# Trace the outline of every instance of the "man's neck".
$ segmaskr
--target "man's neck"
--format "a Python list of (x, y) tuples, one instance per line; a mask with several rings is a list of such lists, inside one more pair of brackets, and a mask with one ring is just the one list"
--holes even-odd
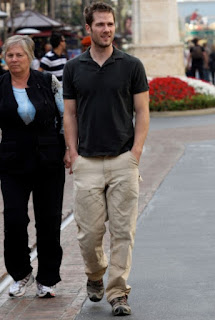
[(103, 65), (108, 58), (112, 55), (113, 51), (113, 47), (112, 45), (108, 47), (104, 48), (100, 48), (92, 45), (90, 49), (90, 54), (93, 60), (101, 66)]
[(61, 56), (63, 52), (62, 48), (60, 47), (58, 47), (52, 50), (59, 56)]

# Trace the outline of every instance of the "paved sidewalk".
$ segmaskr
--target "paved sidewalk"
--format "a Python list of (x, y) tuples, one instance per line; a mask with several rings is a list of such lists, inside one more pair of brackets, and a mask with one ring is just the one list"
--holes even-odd
[[(22, 299), (9, 299), (6, 290), (0, 295), (0, 319), (15, 320), (27, 320), (35, 319), (39, 320), (54, 319), (73, 320), (79, 312), (86, 297), (85, 285), (86, 279), (84, 272), (83, 265), (76, 238), (76, 230), (75, 223), (73, 222), (62, 231), (62, 244), (64, 252), (63, 261), (61, 271), (62, 277), (62, 281), (57, 287), (57, 298), (49, 300), (36, 299), (35, 295), (35, 287), (33, 284)], [(215, 117), (212, 125), (209, 120), (213, 116), (209, 116), (202, 121), (194, 124), (190, 117), (193, 126), (185, 125), (177, 126), (177, 119), (168, 119), (163, 118), (159, 120), (159, 126), (154, 125), (159, 119), (152, 119), (151, 129), (146, 144), (146, 150), (143, 155), (140, 162), (140, 172), (143, 178), (140, 189), (139, 213), (142, 213), (151, 200), (166, 176), (182, 156), (185, 150), (185, 144), (203, 141), (215, 140)], [(68, 176), (65, 190), (64, 207), (64, 215), (72, 211), (72, 190), (71, 188), (72, 180), (71, 176)], [(3, 228), (2, 215), (0, 213), (0, 269), (2, 275), (4, 270), (2, 255)], [(30, 226), (31, 242), (33, 245), (35, 236), (32, 212), (30, 213), (32, 221)], [(160, 319), (155, 316), (150, 318), (143, 315), (139, 318), (132, 317), (135, 319), (145, 319), (143, 320)], [(139, 292), (139, 299), (147, 296), (147, 292), (143, 291)], [(142, 238), (137, 237), (135, 249), (141, 244)], [(108, 235), (105, 244), (106, 251), (108, 251)], [(141, 227), (148, 235), (147, 230), (146, 225)], [(37, 260), (32, 263), (36, 270)], [(136, 264), (134, 259), (133, 270), (136, 270)], [(141, 225), (142, 215), (138, 223)], [(0, 200), (0, 208), (2, 211), (2, 205)], [(108, 313), (108, 317), (111, 317), (111, 313)], [(179, 317), (177, 320), (183, 319)], [(150, 258), (150, 251), (148, 257)]]
[[(183, 155), (158, 189), (138, 220), (136, 242), (133, 254), (133, 266), (129, 281), (132, 289), (129, 299), (133, 311), (128, 320), (213, 320), (215, 313), (214, 299), (215, 295), (215, 234), (214, 230), (215, 222), (214, 207), (215, 201), (214, 197), (215, 183), (215, 140), (203, 142), (188, 144)], [(81, 312), (75, 320), (107, 320), (111, 318), (111, 309), (105, 299), (97, 304), (91, 302), (87, 299), (82, 308)]]

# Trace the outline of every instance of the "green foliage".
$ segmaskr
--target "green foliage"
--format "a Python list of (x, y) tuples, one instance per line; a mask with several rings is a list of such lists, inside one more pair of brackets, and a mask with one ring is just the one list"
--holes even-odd
[(83, 21), (82, 16), (83, 15), (82, 11), (82, 7), (78, 4), (74, 4), (73, 6), (72, 4), (72, 17), (71, 24), (74, 26), (82, 25)]
[(45, 13), (45, 9), (47, 5), (47, 0), (42, 0), (44, 1), (40, 0), (37, 0), (35, 3), (35, 10), (39, 12), (44, 14)]
[(193, 96), (189, 99), (173, 100), (160, 101), (162, 102), (157, 105), (152, 100), (150, 103), (150, 111), (171, 111), (188, 110), (201, 109), (206, 108), (210, 108), (215, 107), (215, 98), (214, 96), (198, 94)]

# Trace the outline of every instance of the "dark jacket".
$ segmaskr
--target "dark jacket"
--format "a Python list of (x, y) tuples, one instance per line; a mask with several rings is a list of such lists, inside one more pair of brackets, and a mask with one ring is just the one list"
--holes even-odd
[(15, 173), (27, 173), (37, 169), (55, 170), (62, 165), (63, 159), (63, 153), (60, 141), (60, 136), (58, 128), (56, 128), (56, 116), (58, 116), (54, 96), (51, 89), (51, 75), (41, 73), (31, 69), (26, 91), (29, 98), (36, 110), (35, 120), (27, 126), (22, 120), (17, 111), (18, 106), (13, 93), (10, 73), (7, 73), (0, 77), (0, 127), (2, 131), (2, 140), (0, 146), (0, 172)]
[(209, 66), (211, 71), (215, 71), (215, 51), (214, 51), (210, 53), (209, 60)]
[(2, 75), (6, 72), (2, 67), (1, 62), (1, 58), (0, 61), (0, 77)]

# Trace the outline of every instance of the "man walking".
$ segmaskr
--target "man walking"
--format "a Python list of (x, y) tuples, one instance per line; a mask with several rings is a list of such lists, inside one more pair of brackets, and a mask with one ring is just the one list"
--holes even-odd
[[(107, 259), (104, 253), (102, 243), (105, 232), (105, 221), (109, 220), (110, 240), (110, 252), (109, 275), (106, 291), (107, 299), (111, 304), (113, 315), (128, 315), (132, 312), (127, 300), (130, 288), (127, 282), (131, 266), (131, 252), (133, 246), (138, 210), (139, 174), (138, 165), (149, 126), (149, 108), (148, 85), (143, 65), (138, 59), (120, 51), (112, 46), (115, 30), (115, 16), (112, 7), (102, 2), (97, 2), (85, 8), (86, 29), (91, 38), (91, 47), (81, 55), (67, 62), (64, 71), (63, 85), (65, 109), (64, 124), (65, 136), (67, 148), (66, 165), (74, 175), (74, 212), (78, 230), (78, 238), (85, 265), (85, 271), (88, 278), (87, 285), (87, 292), (90, 300), (96, 302), (101, 300), (104, 294), (103, 276), (108, 265)], [(133, 125), (133, 110), (135, 110), (135, 129)]]
[(60, 83), (62, 83), (63, 69), (67, 61), (66, 57), (64, 53), (64, 52), (66, 48), (66, 42), (64, 37), (61, 33), (54, 32), (51, 36), (50, 41), (51, 47), (52, 45), (52, 50), (47, 52), (42, 58), (40, 62), (40, 66), (39, 71), (45, 71), (50, 73), (56, 76)]
[[(198, 71), (199, 77), (200, 79), (204, 80), (204, 75), (203, 66), (205, 61), (207, 61), (206, 52), (205, 54), (205, 49), (198, 44), (198, 38), (194, 38), (193, 40), (194, 46), (190, 48), (190, 53), (188, 58), (187, 67), (189, 70), (190, 68), (190, 73), (191, 77), (196, 77), (196, 71)], [(190, 60), (191, 62), (191, 69), (190, 66)]]

